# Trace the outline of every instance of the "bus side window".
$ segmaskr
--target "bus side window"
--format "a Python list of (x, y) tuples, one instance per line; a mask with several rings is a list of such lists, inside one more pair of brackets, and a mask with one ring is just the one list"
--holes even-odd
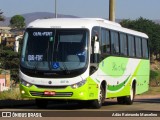
[(119, 51), (120, 53), (119, 48), (119, 39), (118, 32), (112, 31), (111, 32), (111, 48), (112, 54), (119, 55)]
[(147, 39), (144, 39), (143, 37), (142, 42), (142, 47), (143, 55), (142, 53), (143, 57), (144, 58), (149, 58), (148, 48), (148, 44)]
[(110, 53), (110, 45), (109, 32), (108, 30), (102, 28), (101, 35), (101, 44), (100, 42), (101, 46), (101, 50), (102, 54), (105, 53)]
[(135, 39), (136, 47), (136, 57), (141, 58), (142, 56), (142, 51), (141, 38), (140, 37), (136, 37)]
[(130, 35), (128, 35), (128, 44), (129, 56), (131, 57), (135, 57), (135, 47), (134, 36)]
[(127, 42), (127, 35), (123, 33), (120, 33), (120, 54), (126, 56), (128, 55), (128, 48), (127, 45), (128, 47)]

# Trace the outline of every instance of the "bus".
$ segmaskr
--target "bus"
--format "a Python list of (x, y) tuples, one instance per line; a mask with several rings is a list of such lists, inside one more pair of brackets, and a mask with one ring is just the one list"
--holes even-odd
[(34, 21), (29, 24), (25, 31), (23, 42), (21, 57), (19, 74), (20, 78), (20, 90), (22, 98), (34, 98), (37, 107), (44, 108), (48, 105), (48, 101), (76, 101), (93, 107), (99, 109), (105, 101), (105, 99), (116, 98), (118, 103), (131, 105), (133, 103), (135, 95), (145, 93), (149, 88), (149, 80), (150, 62), (149, 57), (148, 36), (144, 33), (124, 28), (120, 24), (99, 18), (52, 18), (50, 19), (39, 19)]

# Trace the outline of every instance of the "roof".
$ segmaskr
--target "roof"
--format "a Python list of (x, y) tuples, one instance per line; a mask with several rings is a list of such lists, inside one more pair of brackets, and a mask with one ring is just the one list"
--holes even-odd
[(39, 19), (34, 21), (27, 26), (29, 27), (44, 28), (85, 28), (83, 27), (89, 28), (96, 24), (98, 25), (99, 24), (94, 21), (84, 19), (80, 18), (53, 18), (51, 19)]
[(32, 22), (28, 25), (29, 29), (30, 27), (37, 28), (85, 28), (92, 29), (92, 27), (97, 26), (99, 26), (114, 30), (124, 32), (126, 33), (135, 35), (145, 37), (143, 38), (147, 38), (149, 37), (145, 34), (141, 32), (135, 31), (130, 29), (124, 28), (118, 23), (112, 22), (104, 19), (98, 18), (52, 18), (50, 19), (39, 19)]

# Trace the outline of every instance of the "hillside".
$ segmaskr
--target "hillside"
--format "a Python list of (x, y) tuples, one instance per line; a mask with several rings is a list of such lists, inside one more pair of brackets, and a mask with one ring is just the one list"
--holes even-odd
[[(52, 18), (54, 18), (55, 14), (54, 13), (44, 12), (36, 12), (32, 13), (23, 14), (21, 15), (25, 18), (26, 24), (26, 25), (32, 21), (33, 21), (37, 19)], [(6, 17), (4, 22), (0, 22), (0, 26), (4, 27), (2, 26), (8, 26), (10, 22), (11, 17)], [(78, 18), (76, 16), (68, 15), (58, 14), (58, 18)]]
[[(26, 25), (32, 21), (36, 20), (37, 19), (50, 18), (54, 18), (55, 14), (54, 13), (44, 12), (32, 12), (34, 13), (29, 13), (23, 14), (21, 15), (25, 18), (26, 24)], [(6, 17), (4, 22), (0, 22), (0, 26), (3, 27), (9, 26), (10, 21), (11, 17)], [(58, 14), (58, 18), (79, 18), (77, 16), (69, 15)], [(153, 20), (154, 22), (160, 24), (160, 20)], [(116, 19), (116, 22), (118, 22), (122, 21), (122, 19)]]

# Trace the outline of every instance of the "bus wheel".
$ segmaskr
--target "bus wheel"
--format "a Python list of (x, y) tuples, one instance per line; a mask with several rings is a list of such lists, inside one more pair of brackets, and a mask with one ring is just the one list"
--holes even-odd
[(94, 100), (92, 103), (92, 107), (96, 109), (97, 109), (101, 108), (102, 104), (103, 102), (104, 104), (105, 96), (105, 92), (102, 86), (101, 85), (99, 95), (97, 100)]
[(133, 103), (135, 95), (135, 87), (133, 85), (130, 92), (130, 95), (125, 97), (125, 103), (128, 105), (134, 104)]
[(117, 97), (117, 100), (118, 104), (125, 104), (125, 97)]
[(37, 107), (40, 108), (46, 108), (48, 104), (48, 101), (43, 99), (36, 99), (35, 102)]

